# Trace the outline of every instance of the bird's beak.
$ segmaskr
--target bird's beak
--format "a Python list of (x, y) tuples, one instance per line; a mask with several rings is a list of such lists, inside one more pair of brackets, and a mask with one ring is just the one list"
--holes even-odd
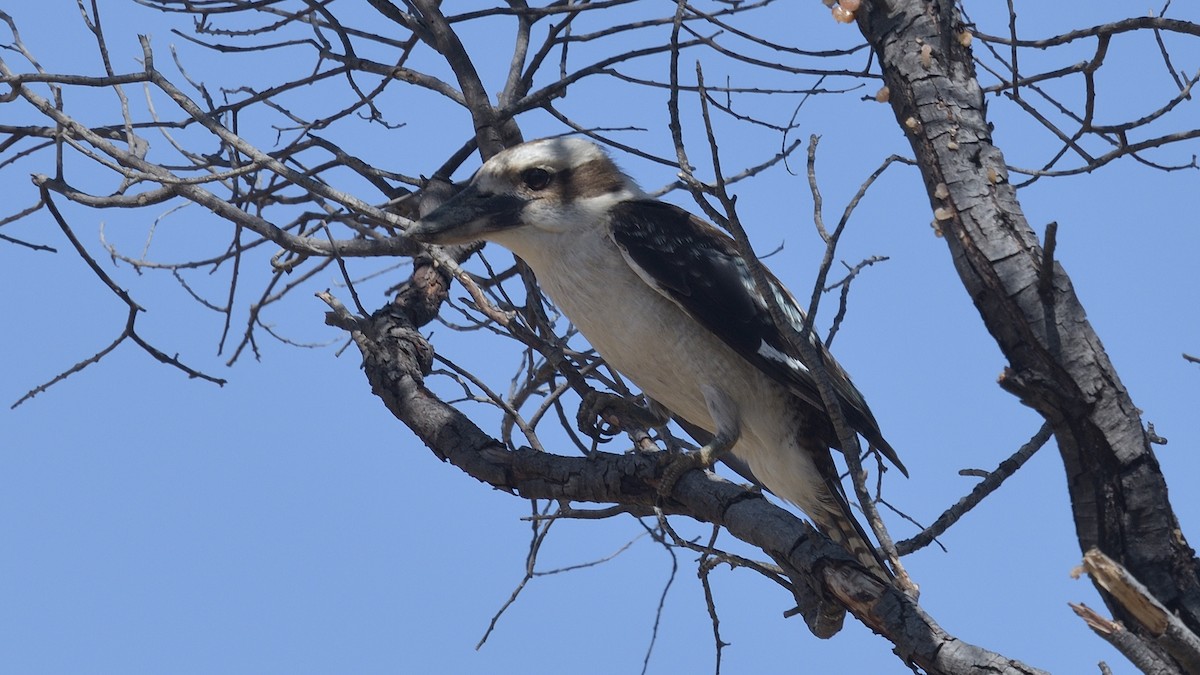
[(423, 218), (407, 231), (408, 236), (423, 242), (442, 245), (459, 244), (487, 238), (486, 234), (519, 225), (520, 212), (527, 201), (517, 196), (509, 193), (487, 194), (471, 184)]

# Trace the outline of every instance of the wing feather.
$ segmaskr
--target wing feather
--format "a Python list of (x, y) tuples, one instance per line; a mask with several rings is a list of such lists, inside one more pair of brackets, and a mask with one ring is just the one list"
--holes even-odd
[[(662, 202), (647, 199), (624, 201), (613, 208), (609, 226), (611, 236), (630, 265), (646, 283), (667, 297), (756, 367), (785, 386), (799, 399), (820, 411), (825, 410), (809, 365), (793, 351), (771, 317), (766, 301), (758, 291), (746, 263), (730, 237), (681, 208)], [(864, 398), (841, 367), (813, 335), (809, 338), (830, 376), (847, 420), (852, 428), (887, 456), (907, 476), (907, 471), (884, 437)], [(768, 271), (769, 282), (776, 301), (795, 328), (802, 329), (804, 314), (788, 290)], [(834, 433), (826, 441), (833, 447), (840, 446)]]

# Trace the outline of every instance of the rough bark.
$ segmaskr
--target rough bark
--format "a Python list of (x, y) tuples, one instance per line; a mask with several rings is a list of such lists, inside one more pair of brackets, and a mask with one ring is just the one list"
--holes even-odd
[[(910, 0), (877, 0), (865, 2), (858, 23), (879, 59), (895, 116), (911, 142), (940, 229), (964, 285), (1009, 363), (1000, 384), (1050, 421), (1063, 459), (1081, 552), (1096, 547), (1125, 566), (1192, 629), (1200, 628), (1200, 585), (1195, 554), (1184, 539), (1168, 499), (1167, 488), (1138, 412), (1085, 314), (1065, 270), (1046, 253), (1024, 217), (1000, 150), (993, 145), (983, 95), (977, 82), (966, 32), (953, 4)], [(1102, 591), (1109, 609), (1123, 621), (1133, 618)]]

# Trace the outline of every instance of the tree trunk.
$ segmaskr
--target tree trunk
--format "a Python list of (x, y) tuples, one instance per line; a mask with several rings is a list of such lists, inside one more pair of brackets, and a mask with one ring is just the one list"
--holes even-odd
[[(975, 77), (969, 36), (953, 4), (912, 0), (868, 0), (859, 12), (859, 26), (879, 58), (893, 110), (915, 153), (939, 226), (960, 276), (990, 332), (1009, 361), (999, 383), (1051, 423), (1064, 464), (1081, 552), (1095, 547), (1121, 563), (1194, 630), (1200, 629), (1200, 585), (1195, 554), (1185, 541), (1169, 502), (1164, 480), (1139, 414), (1088, 320), (1063, 267), (1053, 260), (1053, 228), (1044, 249), (1023, 215), (1000, 151), (993, 145), (983, 95)], [(1111, 612), (1123, 621), (1133, 618), (1101, 590)]]

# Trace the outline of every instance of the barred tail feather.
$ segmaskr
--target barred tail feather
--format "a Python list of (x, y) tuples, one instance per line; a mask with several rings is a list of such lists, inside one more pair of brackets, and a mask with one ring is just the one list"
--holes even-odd
[(818, 514), (810, 514), (818, 528), (821, 532), (840, 545), (856, 558), (866, 569), (884, 581), (891, 581), (895, 576), (872, 543), (861, 524), (855, 519), (845, 498), (840, 492), (833, 492), (830, 496), (835, 504), (829, 504), (830, 508)]

